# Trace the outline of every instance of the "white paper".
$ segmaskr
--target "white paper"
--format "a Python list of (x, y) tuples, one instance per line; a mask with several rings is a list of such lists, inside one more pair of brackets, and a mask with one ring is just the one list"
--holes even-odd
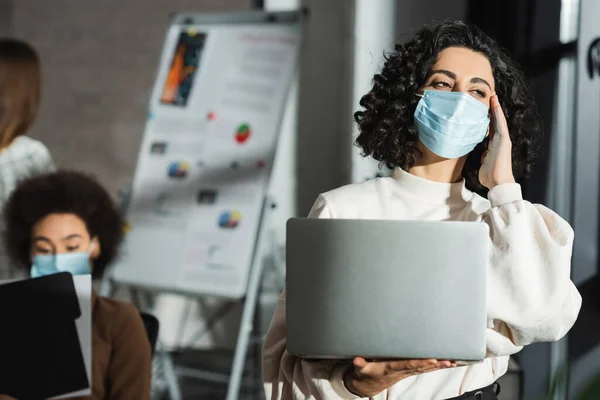
[[(76, 320), (76, 326), (80, 342), (81, 349), (85, 364), (88, 381), (92, 385), (92, 341), (91, 336), (92, 322), (91, 305), (92, 283), (91, 275), (78, 275), (73, 277), (81, 311), (81, 317)], [(56, 397), (52, 398), (53, 399), (78, 397), (79, 396), (87, 396), (92, 394), (91, 385), (90, 388)]]
[[(278, 24), (230, 25), (212, 24), (188, 27), (172, 26), (168, 33), (150, 105), (150, 113), (138, 159), (127, 218), (132, 229), (125, 244), (127, 254), (115, 266), (115, 279), (121, 282), (177, 292), (221, 295), (228, 297), (242, 297), (245, 291), (271, 168), (288, 88), (294, 74), (299, 43), (298, 26)], [(190, 56), (200, 60), (198, 64), (191, 63), (177, 75), (175, 61), (182, 53), (181, 39), (185, 36), (202, 44)], [(172, 87), (173, 76), (185, 76), (186, 89)]]

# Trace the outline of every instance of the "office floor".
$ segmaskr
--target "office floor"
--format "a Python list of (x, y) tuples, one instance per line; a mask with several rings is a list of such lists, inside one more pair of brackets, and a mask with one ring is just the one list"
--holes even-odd
[[(228, 374), (230, 370), (232, 361), (232, 354), (225, 351), (215, 351), (187, 350), (185, 353), (173, 355), (173, 360), (176, 364), (185, 367), (199, 369), (217, 373)], [(199, 399), (208, 400), (220, 400), (225, 399), (227, 391), (227, 383), (209, 382), (191, 378), (181, 378), (180, 384), (183, 397), (182, 400), (195, 400)], [(246, 384), (242, 386), (238, 400), (264, 400), (262, 388), (260, 385), (260, 367), (250, 353), (246, 365), (246, 371), (245, 376)], [(165, 390), (161, 390), (162, 394), (153, 397), (153, 400), (171, 400), (168, 394)], [(163, 387), (163, 382), (159, 382), (159, 386)], [(256, 382), (256, 384), (249, 386), (251, 382)]]

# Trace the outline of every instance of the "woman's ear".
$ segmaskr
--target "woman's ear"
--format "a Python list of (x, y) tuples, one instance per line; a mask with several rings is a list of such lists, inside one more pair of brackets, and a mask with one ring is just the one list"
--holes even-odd
[(92, 238), (91, 243), (92, 251), (91, 249), (90, 258), (93, 260), (97, 259), (100, 256), (101, 252), (101, 245), (99, 240), (97, 236), (96, 236)]

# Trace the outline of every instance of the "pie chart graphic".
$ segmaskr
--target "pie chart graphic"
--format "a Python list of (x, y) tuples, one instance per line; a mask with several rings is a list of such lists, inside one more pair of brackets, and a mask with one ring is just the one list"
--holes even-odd
[(189, 170), (189, 164), (190, 163), (177, 161), (178, 162), (173, 162), (169, 165), (168, 172), (168, 176), (175, 179), (181, 179), (185, 178), (188, 174)]
[(239, 125), (236, 131), (235, 135), (235, 139), (237, 143), (242, 144), (248, 141), (252, 133), (249, 124), (245, 123), (240, 125)]
[(220, 227), (226, 229), (232, 229), (236, 228), (239, 224), (241, 219), (241, 213), (237, 211), (226, 211), (221, 214), (218, 222)]

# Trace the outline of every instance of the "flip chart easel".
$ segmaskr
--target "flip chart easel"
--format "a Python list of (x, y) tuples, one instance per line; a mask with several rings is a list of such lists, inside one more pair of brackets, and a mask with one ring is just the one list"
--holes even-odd
[[(243, 300), (244, 304), (227, 396), (228, 400), (237, 398), (251, 335), (265, 255), (269, 212), (272, 203), (267, 199), (267, 190), (289, 87), (295, 75), (300, 38), (300, 12), (245, 12), (221, 14), (183, 14), (175, 16), (168, 31), (150, 103), (148, 119), (139, 154), (126, 216), (129, 226), (122, 257), (104, 281), (103, 293), (111, 292), (108, 286), (120, 284), (150, 293), (174, 293), (190, 297), (215, 296), (228, 300)], [(159, 351), (169, 371), (171, 398), (181, 398), (169, 354)]]

